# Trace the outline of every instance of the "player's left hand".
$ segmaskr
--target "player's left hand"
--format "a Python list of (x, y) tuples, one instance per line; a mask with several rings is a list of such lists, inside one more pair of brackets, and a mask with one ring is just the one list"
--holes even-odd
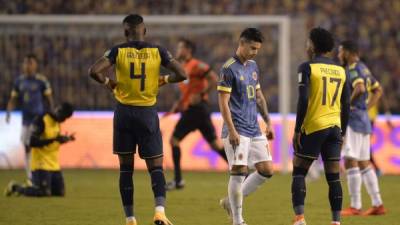
[(111, 79), (108, 80), (110, 81), (106, 84), (104, 85), (108, 88), (106, 89), (109, 89), (112, 93), (113, 91), (116, 87), (117, 85), (116, 81), (115, 81)]
[(292, 139), (294, 151), (296, 152), (301, 148), (302, 148), (300, 140), (301, 134), (296, 132), (295, 132), (293, 136), (293, 139)]
[(267, 139), (269, 140), (273, 140), (274, 138), (274, 134), (273, 129), (269, 126), (271, 125), (267, 125), (266, 127), (266, 131), (265, 131)]

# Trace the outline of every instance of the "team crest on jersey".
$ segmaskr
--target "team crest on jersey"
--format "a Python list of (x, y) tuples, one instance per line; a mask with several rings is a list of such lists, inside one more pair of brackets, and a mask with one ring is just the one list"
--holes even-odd
[(257, 72), (254, 71), (252, 74), (252, 78), (256, 81), (257, 81), (258, 75), (257, 76)]
[(242, 75), (240, 75), (240, 80), (243, 81), (244, 80), (244, 76)]

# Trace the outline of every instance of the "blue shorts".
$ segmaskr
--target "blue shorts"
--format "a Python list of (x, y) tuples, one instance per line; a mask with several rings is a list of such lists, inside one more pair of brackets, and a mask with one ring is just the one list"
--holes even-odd
[(138, 146), (139, 156), (144, 159), (163, 157), (163, 147), (158, 115), (156, 107), (152, 106), (151, 107), (133, 106), (118, 104), (114, 113), (113, 126), (113, 154), (132, 154), (136, 153), (136, 149)]

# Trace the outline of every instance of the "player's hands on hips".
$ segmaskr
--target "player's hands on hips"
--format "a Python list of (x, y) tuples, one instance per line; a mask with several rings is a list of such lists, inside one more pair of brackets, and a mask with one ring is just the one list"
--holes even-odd
[(108, 79), (110, 80), (106, 83), (105, 84), (106, 88), (110, 90), (111, 92), (115, 89), (117, 85), (116, 81), (115, 81), (111, 79)]
[(294, 151), (296, 152), (301, 148), (302, 148), (300, 140), (301, 134), (297, 132), (295, 132), (293, 136), (293, 141), (292, 139)]
[(266, 132), (266, 136), (268, 140), (273, 140), (274, 138), (274, 134), (273, 129), (269, 126), (271, 125), (267, 125), (266, 127), (266, 131), (264, 132)]
[(159, 87), (160, 87), (168, 83), (167, 81), (167, 77), (170, 75), (163, 75), (159, 76)]
[(232, 131), (234, 132), (229, 132), (228, 139), (229, 137), (229, 141), (233, 148), (237, 148), (235, 147), (239, 146), (240, 142), (240, 137), (236, 130)]
[(73, 141), (75, 140), (75, 136), (74, 134), (68, 135), (68, 133), (64, 134), (66, 135), (60, 135), (56, 137), (56, 141), (57, 141), (61, 144), (67, 143), (68, 142)]

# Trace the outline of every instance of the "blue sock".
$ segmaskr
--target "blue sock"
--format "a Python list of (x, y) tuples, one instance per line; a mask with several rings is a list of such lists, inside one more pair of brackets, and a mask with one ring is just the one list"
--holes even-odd
[(302, 168), (298, 167), (294, 167), (293, 169), (292, 178), (293, 178), (292, 183), (292, 188), (291, 186), (292, 192), (292, 203), (294, 211), (296, 215), (300, 215), (304, 214), (304, 203), (306, 195), (306, 190), (305, 177), (307, 173), (307, 169)]
[(342, 207), (342, 203), (343, 197), (341, 184), (340, 179), (340, 174), (338, 173), (325, 173), (326, 177), (329, 187), (329, 199), (331, 207), (332, 213), (332, 221), (336, 221), (339, 222), (341, 218), (340, 219), (340, 214)]
[(133, 209), (133, 195), (134, 191), (133, 182), (133, 165), (125, 165), (121, 164), (120, 166), (120, 170), (119, 187), (123, 206), (125, 214), (126, 217), (130, 217), (134, 216)]
[(155, 206), (165, 206), (166, 193), (165, 186), (166, 183), (162, 167), (154, 167), (150, 169), (149, 170), (149, 171), (151, 178), (152, 187), (154, 195), (155, 201)]

